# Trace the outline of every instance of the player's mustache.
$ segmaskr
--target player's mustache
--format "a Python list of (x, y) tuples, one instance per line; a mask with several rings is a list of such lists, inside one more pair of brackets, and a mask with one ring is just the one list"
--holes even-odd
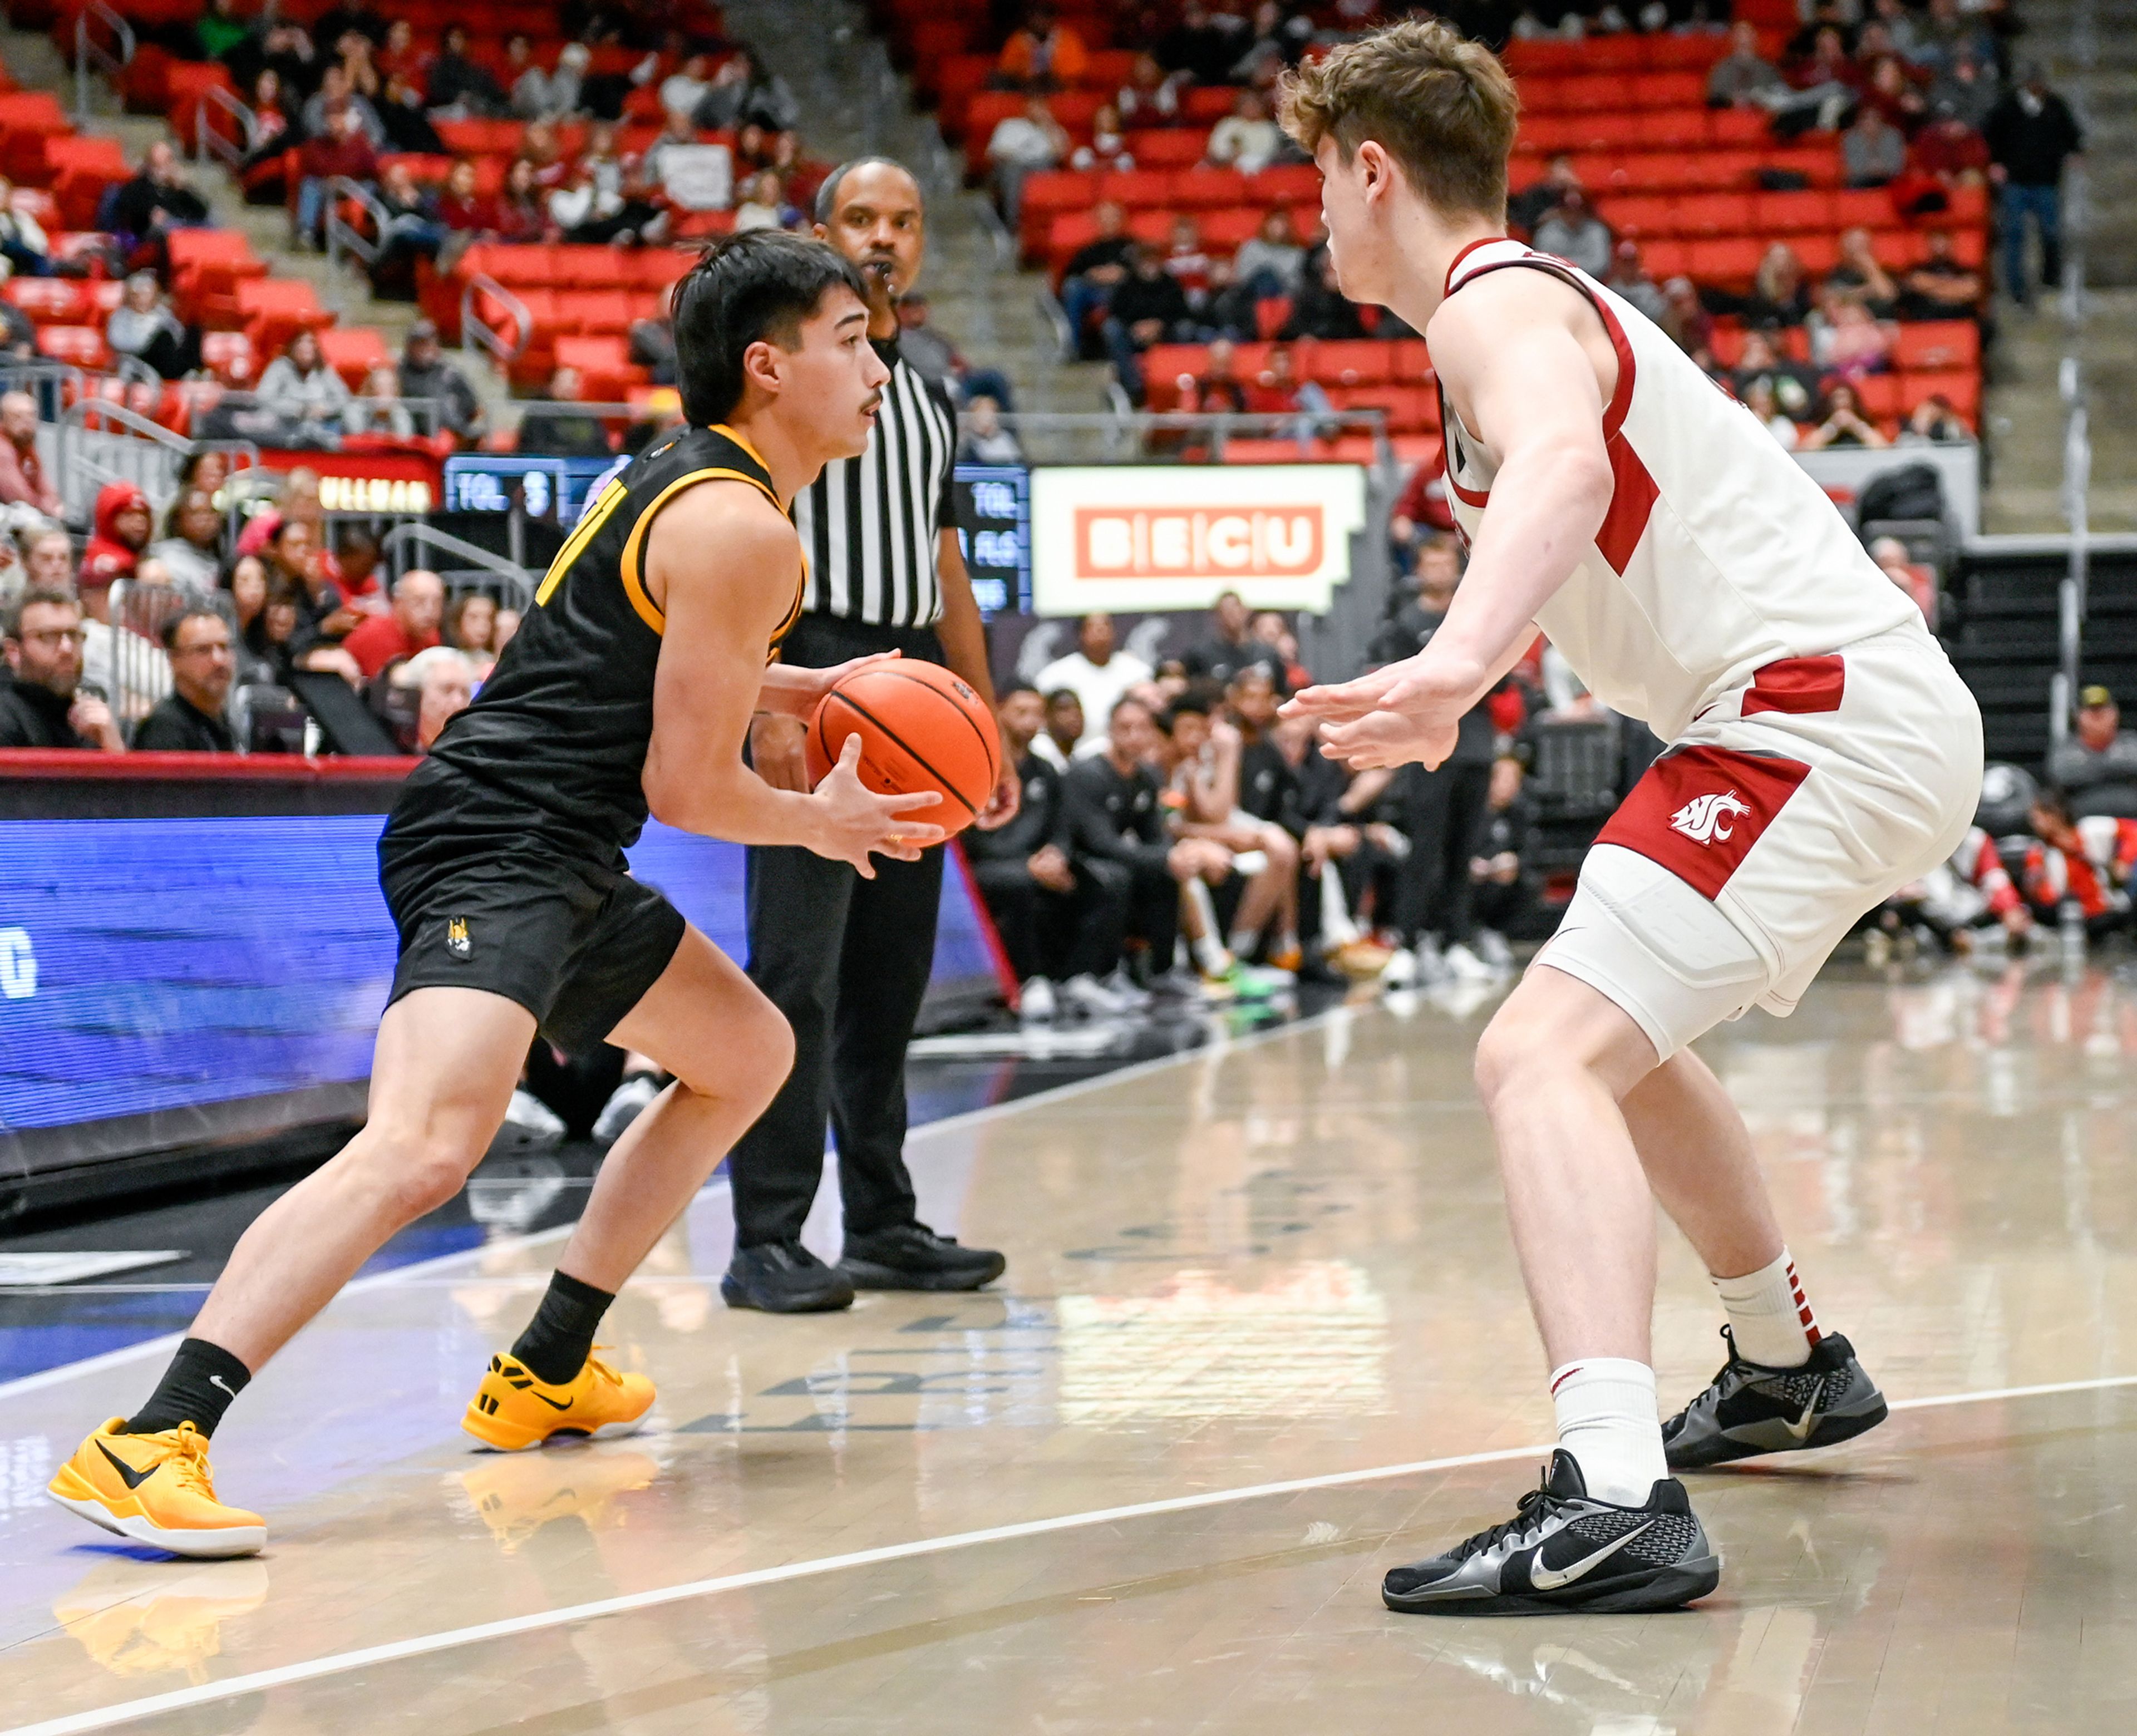
[(882, 391), (879, 390), (870, 395), (862, 407), (862, 413), (866, 414), (874, 412), (879, 409), (883, 398)]

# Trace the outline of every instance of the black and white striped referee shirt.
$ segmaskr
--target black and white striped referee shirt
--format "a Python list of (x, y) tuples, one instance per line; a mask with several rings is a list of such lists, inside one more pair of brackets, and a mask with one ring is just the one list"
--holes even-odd
[(937, 567), (938, 532), (957, 523), (952, 480), (957, 439), (956, 416), (946, 391), (925, 379), (900, 357), (893, 341), (876, 345), (891, 373), (869, 446), (859, 459), (833, 461), (793, 503), (793, 517), (810, 563), (806, 611), (889, 628), (931, 626), (941, 615), (941, 589)]

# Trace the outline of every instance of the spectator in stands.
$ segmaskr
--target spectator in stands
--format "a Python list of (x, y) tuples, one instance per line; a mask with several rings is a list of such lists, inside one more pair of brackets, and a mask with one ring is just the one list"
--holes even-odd
[(471, 703), (476, 673), (470, 659), (457, 649), (434, 644), (393, 667), (388, 678), (392, 687), (416, 690), (416, 744), (418, 751), (427, 754), (448, 722)]
[(13, 185), (3, 177), (0, 177), (0, 259), (4, 259), (12, 275), (33, 278), (51, 275), (54, 269), (50, 255), (50, 241), (41, 226), (30, 212), (16, 208)]
[(1115, 625), (1109, 613), (1098, 612), (1083, 615), (1078, 624), (1078, 649), (1044, 666), (1035, 683), (1045, 693), (1057, 693), (1064, 690), (1075, 693), (1084, 719), (1109, 717), (1115, 703), (1136, 685), (1152, 679), (1151, 666), (1133, 654), (1118, 649)]
[(1302, 10), (1292, 11), (1278, 0), (1259, 0), (1250, 16), (1244, 37), (1244, 45), (1228, 75), (1235, 81), (1252, 85), (1272, 77), (1299, 62), (1314, 36), (1314, 21)]
[(1751, 107), (1770, 109), (1789, 89), (1779, 68), (1760, 53), (1756, 25), (1747, 20), (1739, 20), (1731, 27), (1729, 54), (1715, 62), (1709, 72), (1706, 90), (1708, 105), (1712, 108)]
[(148, 497), (139, 488), (128, 482), (116, 481), (105, 484), (95, 498), (93, 533), (85, 546), (76, 581), (89, 613), (101, 620), (109, 610), (105, 597), (111, 583), (130, 576), (152, 533), (152, 518)]
[(440, 51), (429, 69), (426, 93), (431, 109), (458, 117), (499, 116), (509, 112), (509, 103), (504, 91), (488, 70), (468, 56), (469, 36), (465, 27), (456, 22), (446, 25), (442, 35)]
[(409, 80), (421, 90), (431, 59), (416, 46), (411, 21), (404, 17), (392, 20), (373, 61), (382, 80), (400, 76)]
[(1198, 84), (1217, 85), (1224, 83), (1238, 53), (1238, 20), (1227, 15), (1220, 20), (1202, 0), (1186, 0), (1177, 23), (1156, 41), (1155, 51), (1157, 62), (1168, 74), (1183, 75), (1187, 80)]
[(1007, 36), (990, 83), (999, 89), (1042, 93), (1072, 88), (1083, 82), (1089, 65), (1089, 51), (1075, 30), (1060, 22), (1057, 7), (1044, 0), (1027, 8), (1021, 24)]
[(1141, 357), (1155, 343), (1193, 341), (1197, 335), (1185, 292), (1152, 250), (1137, 246), (1128, 277), (1112, 291), (1103, 329), (1119, 382), (1134, 403), (1141, 406), (1146, 396)]
[(1576, 168), (1570, 157), (1560, 155), (1551, 158), (1543, 176), (1533, 185), (1508, 198), (1509, 225), (1526, 235), (1532, 236), (1536, 225), (1569, 193), (1584, 191)]
[(2105, 685), (2091, 684), (2080, 688), (2073, 735), (2050, 752), (2047, 771), (2049, 782), (2066, 792), (2075, 816), (2110, 815), (2124, 819), (2137, 818), (2137, 732), (2120, 731), (2119, 708), (2112, 693)]
[(1253, 302), (1291, 295), (1298, 284), (1306, 251), (1294, 239), (1288, 215), (1281, 207), (1267, 212), (1257, 232), (1239, 246), (1233, 259), (1234, 286)]
[(56, 528), (25, 533), (22, 538), (25, 587), (71, 591), (74, 584), (77, 565), (72, 539), (65, 530)]
[[(298, 615), (293, 643), (297, 652), (307, 653), (321, 641), (337, 641), (362, 621), (363, 616), (348, 605), (340, 589), (328, 575), (324, 556), (311, 525), (302, 518), (278, 512), (259, 516), (271, 527), (260, 548), (268, 569), (270, 592), (286, 590), (296, 601)], [(346, 665), (352, 677), (361, 677), (353, 660)]]
[(1838, 239), (1838, 260), (1824, 280), (1826, 290), (1842, 289), (1860, 300), (1877, 319), (1890, 317), (1899, 299), (1899, 288), (1875, 257), (1870, 231), (1858, 226), (1845, 231)]
[(555, 72), (544, 74), (537, 65), (528, 64), (514, 80), (510, 94), (514, 112), (528, 119), (562, 119), (582, 109), (582, 82), (591, 55), (583, 42), (566, 43), (560, 51)]
[(12, 390), (0, 396), (0, 505), (27, 504), (48, 518), (57, 520), (64, 516), (61, 493), (46, 476), (37, 448), (39, 420), (36, 398), (26, 391)]
[(1247, 387), (1236, 372), (1234, 348), (1230, 339), (1220, 337), (1212, 339), (1205, 353), (1205, 368), (1200, 376), (1190, 381), (1181, 396), (1180, 409), (1186, 411), (1214, 414), (1247, 414), (1249, 407)]
[[(609, 457), (612, 451), (607, 432), (599, 417), (583, 411), (543, 412), (531, 408), (523, 419), (518, 450), (525, 454), (567, 457)], [(570, 406), (583, 401), (582, 380), (576, 367), (558, 367), (537, 402)]]
[(1807, 403), (1817, 377), (1812, 371), (1786, 359), (1771, 333), (1760, 328), (1745, 333), (1735, 367), (1730, 372), (1729, 382), (1739, 398), (1746, 397), (1752, 386), (1763, 377), (1774, 384), (1779, 395), (1784, 381), (1796, 388), (1795, 401), (1798, 406)]
[(1206, 306), (1215, 264), (1203, 244), (1200, 224), (1190, 214), (1180, 213), (1174, 216), (1164, 263), (1166, 270), (1179, 282), (1188, 298), (1190, 307), (1199, 316)]
[(1137, 699), (1122, 698), (1108, 720), (1107, 749), (1077, 760), (1063, 780), (1063, 804), (1070, 853), (1078, 863), (1106, 863), (1126, 871), (1128, 881), (1127, 934), (1143, 951), (1146, 972), (1155, 980), (1169, 975), (1178, 933), (1180, 887), (1197, 878), (1218, 885), (1232, 873), (1231, 851), (1209, 838), (1167, 839), (1158, 776), (1150, 769), (1162, 742), (1149, 706)]
[(409, 76), (397, 72), (387, 79), (375, 105), (387, 139), (384, 148), (392, 152), (426, 154), (443, 154), (445, 147), (424, 109), (421, 90)]
[(356, 89), (346, 65), (338, 64), (327, 67), (319, 89), (304, 102), (301, 119), (308, 137), (316, 139), (333, 129), (336, 113), (345, 107), (356, 115), (360, 129), (374, 151), (385, 148), (387, 139), (384, 126), (369, 98)]
[(1812, 359), (1823, 371), (1852, 379), (1884, 372), (1889, 367), (1894, 334), (1874, 318), (1860, 294), (1834, 285), (1825, 291), (1819, 310), (1811, 323)]
[(1259, 90), (1251, 88), (1240, 90), (1231, 113), (1219, 121), (1212, 129), (1206, 148), (1206, 162), (1210, 167), (1234, 168), (1244, 174), (1258, 173), (1274, 162), (1283, 147), (1283, 134), (1272, 115), (1268, 98)]
[(2065, 99), (2049, 88), (2037, 62), (2023, 66), (2017, 85), (1994, 105), (1982, 129), (1991, 158), (1990, 177), (1998, 188), (1998, 225), (2003, 241), (2005, 290), (2023, 306), (2031, 307), (2032, 290), (2025, 268), (2026, 231), (2029, 218), (2038, 232), (2041, 253), (2040, 283), (2052, 288), (2060, 285), (2062, 274), (2060, 187), (2066, 161), (2083, 150), (2083, 135)]
[(1073, 690), (1066, 688), (1046, 692), (1044, 732), (1033, 742), (1033, 751), (1059, 769), (1066, 769), (1078, 745), (1086, 733), (1086, 722), (1080, 701)]
[(368, 186), (377, 179), (378, 165), (375, 146), (365, 131), (360, 114), (345, 101), (330, 109), (323, 119), (322, 129), (308, 139), (299, 152), (299, 187), (295, 216), (295, 245), (300, 250), (322, 245), (321, 226), (327, 207), (329, 185), (334, 178), (346, 178)]
[(236, 662), (235, 684), (240, 686), (277, 683), (282, 673), (266, 649), (265, 611), (270, 589), (265, 565), (256, 557), (241, 557), (231, 567), (226, 584), (237, 634), (233, 649)]
[(0, 353), (19, 361), (36, 360), (37, 326), (28, 315), (11, 302), (0, 299)]
[(342, 641), (342, 648), (355, 662), (367, 679), (375, 676), (394, 659), (412, 658), (420, 651), (440, 644), (440, 628), (445, 605), (444, 584), (436, 572), (416, 568), (402, 575), (392, 586), (391, 610), (387, 614), (371, 616), (353, 628)]
[(125, 280), (123, 299), (109, 317), (105, 332), (106, 343), (115, 352), (138, 358), (165, 380), (181, 379), (200, 366), (200, 338), (197, 331), (189, 330), (167, 302), (153, 271), (133, 272)]
[(237, 14), (236, 0), (211, 0), (207, 11), (193, 22), (190, 32), (199, 51), (197, 59), (217, 61), (242, 41), (250, 32), (250, 24)]
[(173, 690), (134, 727), (132, 746), (138, 751), (234, 752), (237, 743), (223, 713), (236, 671), (231, 635), (224, 617), (214, 609), (197, 605), (182, 608), (162, 625), (160, 638), (171, 670)]
[(1054, 168), (1065, 160), (1073, 148), (1069, 135), (1052, 113), (1044, 97), (1032, 96), (1020, 114), (1006, 116), (995, 124), (985, 151), (996, 205), (1005, 222), (1014, 229), (1020, 218), (1023, 182), (1032, 173)]
[(1299, 644), (1295, 633), (1282, 611), (1263, 610), (1253, 615), (1249, 629), (1253, 639), (1275, 650), (1282, 660), (1283, 673), (1275, 686), (1279, 692), (1295, 692), (1312, 684), (1312, 675), (1299, 659)]
[(1666, 304), (1661, 287), (1644, 268), (1638, 245), (1631, 240), (1619, 240), (1613, 249), (1609, 272), (1603, 280), (1607, 287), (1632, 304), (1651, 319), (1660, 322)]
[(1963, 52), (1950, 58), (1931, 84), (1927, 97), (1933, 114), (1947, 109), (1952, 117), (1978, 132), (1984, 129), (1999, 98), (1999, 83), (1993, 61)]
[(1784, 450), (1795, 450), (1802, 436), (1796, 422), (1779, 408), (1776, 381), (1771, 375), (1761, 374), (1750, 381), (1741, 394), (1745, 406)]
[(1288, 348), (1281, 346), (1270, 349), (1263, 371), (1247, 385), (1247, 408), (1251, 414), (1292, 417), (1285, 432), (1298, 441), (1302, 453), (1309, 448), (1320, 427), (1319, 420), (1330, 413), (1331, 405), (1326, 391), (1318, 382), (1297, 379), (1292, 353)]
[(720, 147), (700, 143), (689, 117), (670, 113), (663, 130), (640, 158), (640, 173), (648, 187), (657, 187), (669, 204), (686, 211), (723, 209), (732, 197), (732, 164), (728, 153)]
[(989, 394), (979, 393), (968, 398), (964, 407), (957, 456), (958, 463), (991, 464), (1014, 464), (1024, 462), (1024, 453), (1014, 433), (1002, 425), (998, 401)]
[(518, 630), (522, 619), (521, 610), (509, 606), (502, 606), (498, 610), (493, 637), (493, 649), (500, 657)]
[(1663, 284), (1664, 310), (1659, 325), (1686, 353), (1711, 372), (1714, 321), (1689, 278), (1677, 275)]
[(1097, 109), (1092, 119), (1092, 138), (1089, 144), (1076, 146), (1068, 160), (1068, 168), (1081, 172), (1127, 172), (1135, 168), (1135, 160), (1128, 148), (1120, 111), (1110, 104)]
[(1801, 260), (1793, 248), (1783, 241), (1774, 241), (1768, 246), (1755, 272), (1751, 292), (1743, 305), (1742, 316), (1746, 324), (1755, 328), (1777, 328), (1801, 325), (1807, 320), (1813, 301)]
[(260, 72), (271, 70), (277, 74), (282, 98), (289, 105), (293, 123), (296, 119), (295, 105), (314, 81), (319, 61), (317, 51), (305, 28), (291, 19), (270, 14), (264, 17), (247, 36), (221, 56), (240, 91), (254, 90)]
[(689, 55), (660, 85), (658, 94), (663, 114), (690, 117), (712, 88), (713, 56), (703, 52)]
[(1940, 392), (1925, 397), (1909, 415), (1900, 432), (1896, 443), (1902, 445), (1962, 443), (1972, 440), (1974, 433), (1954, 411), (1948, 398)]
[(1278, 335), (1287, 342), (1305, 338), (1336, 341), (1362, 338), (1368, 336), (1356, 305), (1343, 297), (1338, 286), (1335, 264), (1325, 242), (1310, 250), (1302, 266), (1301, 282), (1290, 314)]
[(449, 271), (464, 248), (479, 236), (496, 232), (501, 220), (495, 199), (478, 193), (476, 171), (473, 162), (463, 158), (453, 163), (433, 211), (436, 220), (449, 235), (441, 246), (436, 265), (441, 271)]
[(1064, 360), (1081, 359), (1083, 342), (1093, 323), (1092, 316), (1107, 310), (1112, 294), (1127, 277), (1137, 246), (1127, 231), (1125, 212), (1117, 202), (1100, 201), (1092, 212), (1098, 233), (1068, 261), (1062, 288), (1062, 304), (1070, 331), (1069, 351)]
[(1599, 280), (1609, 273), (1613, 255), (1613, 238), (1609, 229), (1589, 203), (1584, 191), (1568, 189), (1554, 208), (1536, 224), (1532, 243), (1537, 250), (1565, 259)]
[(1127, 83), (1117, 91), (1114, 103), (1125, 126), (1146, 128), (1169, 125), (1176, 121), (1179, 114), (1178, 80), (1169, 78), (1154, 55), (1146, 51), (1137, 54), (1130, 67)]
[(1866, 103), (1842, 135), (1840, 145), (1843, 183), (1850, 188), (1866, 189), (1887, 186), (1902, 173), (1907, 163), (1905, 136), (1888, 121), (1876, 105)]
[(286, 95), (282, 75), (274, 66), (265, 66), (258, 72), (247, 98), (256, 119), (250, 147), (233, 170), (245, 190), (247, 203), (275, 205), (285, 202), (287, 187), (281, 169), (285, 153), (300, 141), (301, 131)]
[(396, 371), (391, 364), (381, 363), (372, 367), (365, 377), (362, 391), (353, 396), (342, 416), (343, 435), (407, 438), (417, 432), (410, 408), (400, 401)]
[(1876, 109), (1903, 138), (1910, 138), (1928, 117), (1928, 105), (1920, 90), (1912, 82), (1901, 59), (1890, 53), (1872, 59), (1870, 80), (1863, 98), (1864, 106)]
[(443, 643), (466, 654), (479, 675), (495, 662), (494, 645), (498, 610), (496, 601), (484, 591), (468, 590), (454, 597), (445, 610), (443, 623)]
[(1959, 117), (1950, 99), (1939, 99), (1931, 103), (1929, 116), (1910, 139), (1910, 158), (1914, 173), (1896, 191), (1908, 215), (1948, 209), (1954, 190), (1986, 185), (1990, 163), (1987, 143), (1978, 129)]
[(495, 224), (493, 238), (509, 245), (539, 245), (549, 238), (551, 226), (543, 192), (538, 183), (537, 166), (525, 156), (516, 157), (508, 168), (503, 187), (494, 207)]
[(352, 396), (338, 372), (326, 362), (316, 331), (306, 328), (294, 333), (283, 353), (270, 362), (258, 382), (257, 394), (262, 403), (284, 419), (309, 444), (333, 445), (343, 430), (342, 416)]
[(761, 229), (794, 229), (801, 224), (801, 214), (786, 200), (777, 173), (765, 169), (744, 183), (742, 197), (734, 207), (733, 228), (737, 233)]
[(444, 358), (436, 325), (425, 318), (409, 328), (397, 375), (398, 393), (403, 399), (428, 402), (433, 421), (421, 431), (446, 430), (465, 443), (476, 438), (483, 430), (485, 412), (472, 386), (455, 367)]
[(173, 226), (197, 226), (207, 221), (208, 206), (187, 183), (181, 172), (175, 149), (168, 139), (157, 139), (148, 147), (137, 176), (119, 187), (113, 200), (110, 221), (118, 232), (139, 240), (156, 236)]
[(1801, 450), (1818, 450), (1830, 446), (1857, 446), (1881, 449), (1891, 444), (1864, 412), (1856, 387), (1845, 379), (1835, 379), (1828, 383), (1824, 401), (1819, 410), (1818, 424), (1800, 442)]
[(81, 605), (68, 591), (32, 586), (7, 614), (0, 642), (11, 678), (0, 690), (0, 747), (88, 749), (120, 753), (125, 746), (109, 704), (100, 697), (80, 693), (85, 630)]
[(801, 118), (800, 104), (786, 81), (762, 66), (751, 49), (739, 48), (714, 72), (708, 89), (690, 115), (697, 127), (716, 131), (731, 130), (753, 121), (773, 134), (796, 129)]
[(435, 259), (451, 231), (438, 218), (438, 201), (434, 195), (418, 186), (408, 163), (397, 160), (383, 164), (374, 197), (385, 214), (375, 241), (379, 253), (371, 269), (375, 293), (384, 294), (383, 285), (402, 274), (412, 281), (413, 260), (419, 257)]
[(1228, 590), (1219, 595), (1211, 609), (1210, 638), (1188, 649), (1182, 660), (1190, 678), (1228, 685), (1241, 670), (1258, 665), (1266, 671), (1279, 697), (1287, 692), (1284, 659), (1275, 648), (1252, 636), (1250, 612), (1238, 592)]
[(1966, 4), (1961, 0), (1929, 0), (1925, 16), (1914, 24), (1915, 41), (1908, 57), (1930, 67), (1948, 66), (1963, 57), (1985, 66), (1995, 64), (1996, 43), (1985, 20), (2001, 15), (2003, 8), (1993, 0), (1983, 0), (1983, 3)]
[(162, 562), (178, 585), (204, 593), (217, 588), (223, 564), (225, 526), (223, 516), (208, 494), (195, 489), (183, 493), (173, 502), (165, 519), (163, 538), (148, 546), (147, 554)]

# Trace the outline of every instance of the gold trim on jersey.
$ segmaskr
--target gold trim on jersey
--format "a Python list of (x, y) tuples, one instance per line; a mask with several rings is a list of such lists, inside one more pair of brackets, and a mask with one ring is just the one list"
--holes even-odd
[(587, 511), (557, 555), (537, 591), (534, 598), (537, 606), (546, 605), (568, 570), (626, 497), (630, 492), (620, 475), (611, 479), (590, 510)]
[(771, 468), (752, 443), (728, 424), (711, 425), (709, 431), (722, 435), (739, 447), (769, 475)]
[[(779, 504), (776, 493), (763, 479), (732, 468), (708, 468), (691, 472), (668, 484), (638, 518), (626, 543), (620, 566), (625, 591), (635, 612), (655, 633), (664, 633), (664, 612), (654, 603), (645, 588), (640, 567), (640, 552), (651, 522), (669, 499), (682, 490), (709, 480), (728, 479), (743, 482), (759, 490), (777, 508)], [(726, 435), (748, 450), (747, 443), (729, 434)]]

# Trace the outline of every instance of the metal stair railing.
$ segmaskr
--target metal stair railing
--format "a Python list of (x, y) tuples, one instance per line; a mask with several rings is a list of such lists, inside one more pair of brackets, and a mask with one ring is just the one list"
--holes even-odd
[[(258, 142), (259, 124), (257, 114), (232, 92), (220, 86), (209, 86), (203, 91), (194, 111), (193, 142), (196, 161), (213, 154), (233, 173)], [(211, 124), (211, 109), (218, 109), (236, 122), (241, 142), (232, 142)]]
[[(461, 317), (464, 346), (472, 352), (479, 343), (502, 368), (518, 360), (526, 349), (532, 336), (533, 320), (526, 304), (494, 278), (479, 272), (471, 276), (462, 292)], [(502, 331), (483, 319), (478, 310), (479, 300), (484, 296), (503, 304), (516, 328), (514, 338), (508, 340)]]
[(71, 522), (87, 523), (97, 494), (110, 482), (125, 482), (142, 489), (158, 513), (176, 496), (178, 468), (191, 454), (204, 449), (224, 451), (233, 472), (257, 466), (260, 450), (251, 441), (202, 441), (186, 439), (141, 413), (108, 400), (88, 396), (68, 406), (59, 421), (57, 446), (63, 497)]
[(397, 525), (380, 541), (381, 555), (395, 579), (417, 565), (408, 555), (418, 547), (436, 549), (465, 564), (440, 573), (453, 591), (496, 587), (500, 601), (523, 612), (532, 605), (536, 585), (527, 569), (474, 543), (420, 519)]
[[(333, 177), (329, 182), (324, 227), (327, 258), (337, 271), (341, 268), (343, 250), (352, 255), (368, 270), (375, 265), (384, 244), (392, 217), (382, 202), (362, 183), (345, 177)], [(342, 214), (344, 200), (358, 203), (372, 224), (372, 234), (367, 236)]]
[[(102, 0), (90, 0), (76, 18), (75, 32), (76, 117), (85, 120), (91, 114), (92, 69), (115, 80), (134, 58), (137, 46), (136, 34), (129, 22)], [(107, 47), (97, 40), (91, 24), (101, 25), (110, 36), (112, 46)]]

